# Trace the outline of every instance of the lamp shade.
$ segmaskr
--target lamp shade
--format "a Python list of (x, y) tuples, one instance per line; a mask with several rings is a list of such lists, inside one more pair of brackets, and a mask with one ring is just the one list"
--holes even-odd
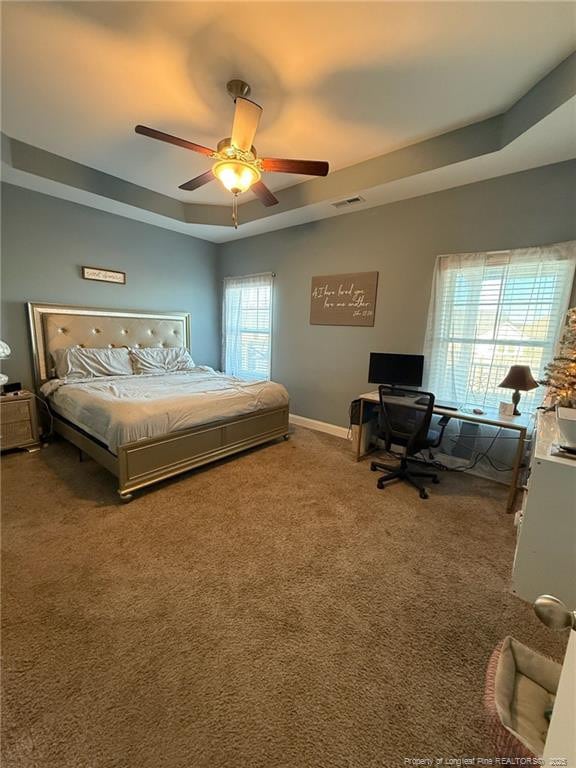
[(538, 387), (538, 382), (535, 381), (531, 373), (530, 367), (527, 365), (512, 365), (503, 381), (497, 386), (505, 388), (522, 391), (528, 391)]
[(1, 340), (0, 341), (0, 359), (3, 359), (9, 357), (11, 353), (11, 350), (7, 343)]
[(251, 164), (236, 160), (226, 160), (215, 163), (213, 167), (213, 173), (222, 183), (224, 187), (235, 194), (239, 194), (249, 189), (251, 185), (260, 179), (260, 173), (257, 167)]

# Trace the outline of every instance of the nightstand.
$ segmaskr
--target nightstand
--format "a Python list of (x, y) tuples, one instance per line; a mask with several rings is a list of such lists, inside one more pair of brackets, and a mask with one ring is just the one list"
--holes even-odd
[(24, 448), (30, 452), (40, 449), (38, 421), (35, 399), (31, 392), (22, 391), (15, 395), (0, 395), (0, 445), (2, 450), (17, 448)]

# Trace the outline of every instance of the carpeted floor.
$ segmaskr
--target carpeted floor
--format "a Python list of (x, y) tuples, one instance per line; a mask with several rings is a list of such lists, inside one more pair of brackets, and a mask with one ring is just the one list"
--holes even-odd
[(117, 502), (114, 479), (93, 462), (79, 463), (74, 449), (60, 442), (35, 455), (11, 454), (3, 457), (3, 532), (4, 768), (370, 768), (405, 765), (405, 757), (492, 756), (484, 729), (482, 702), (485, 665), (494, 646), (507, 633), (560, 659), (565, 641), (539, 624), (530, 607), (508, 593), (515, 539), (512, 517), (504, 513), (505, 488), (467, 475), (446, 475), (426, 502), (404, 483), (378, 492), (367, 464), (353, 463), (348, 442), (299, 428), (290, 441), (276, 443), (163, 484), (122, 506)]

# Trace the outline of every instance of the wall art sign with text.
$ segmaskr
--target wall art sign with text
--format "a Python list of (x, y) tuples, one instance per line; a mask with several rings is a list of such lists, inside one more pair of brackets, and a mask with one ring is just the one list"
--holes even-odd
[(82, 276), (84, 279), (121, 284), (126, 284), (126, 273), (124, 272), (106, 269), (104, 268), (82, 266)]
[(378, 272), (361, 272), (355, 273), (312, 277), (310, 313), (310, 324), (321, 325), (374, 326), (378, 277)]

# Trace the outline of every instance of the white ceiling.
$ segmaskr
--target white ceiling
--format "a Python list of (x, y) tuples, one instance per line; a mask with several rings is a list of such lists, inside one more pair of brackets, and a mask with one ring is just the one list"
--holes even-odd
[[(191, 193), (180, 192), (177, 185), (207, 169), (209, 161), (199, 155), (135, 135), (132, 126), (141, 122), (212, 147), (229, 132), (234, 105), (224, 91), (227, 79), (241, 76), (253, 85), (253, 97), (265, 107), (256, 145), (261, 155), (329, 160), (333, 171), (504, 111), (575, 48), (575, 3), (533, 2), (234, 3), (158, 2), (12, 2), (3, 4), (3, 131), (10, 136), (158, 192), (190, 202), (228, 205), (231, 197), (215, 183)], [(273, 190), (288, 186), (307, 178), (277, 174), (264, 179)]]

